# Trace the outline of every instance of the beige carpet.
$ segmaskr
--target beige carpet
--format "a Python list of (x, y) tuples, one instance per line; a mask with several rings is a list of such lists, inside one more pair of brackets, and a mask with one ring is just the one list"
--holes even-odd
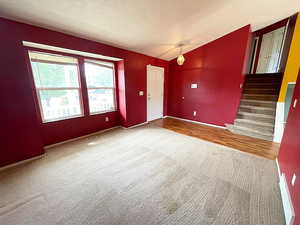
[(202, 225), (284, 225), (284, 219), (278, 184), (275, 161), (264, 159), (191, 137), (182, 135), (165, 129), (156, 127), (152, 125), (126, 130), (119, 128), (106, 133), (56, 147), (49, 150), (45, 157), (27, 164), (0, 172), (0, 225), (7, 225), (76, 225), (117, 225), (121, 224), (142, 225), (146, 224), (187, 225), (197, 224)]

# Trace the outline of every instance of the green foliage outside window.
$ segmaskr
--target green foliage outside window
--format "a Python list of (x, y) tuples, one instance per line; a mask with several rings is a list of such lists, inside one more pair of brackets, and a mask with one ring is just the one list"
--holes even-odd
[[(77, 65), (67, 65), (47, 63), (36, 62), (32, 62), (32, 68), (36, 87), (41, 88), (48, 88), (71, 87), (77, 87), (79, 86), (77, 78)], [(43, 92), (41, 96), (41, 100), (45, 100), (48, 105), (51, 98), (56, 97), (61, 97), (66, 96), (68, 90), (48, 90)]]

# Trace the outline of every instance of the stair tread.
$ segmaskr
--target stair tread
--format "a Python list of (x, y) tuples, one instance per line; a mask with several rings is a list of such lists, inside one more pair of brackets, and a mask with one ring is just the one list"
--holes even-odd
[(250, 94), (246, 93), (248, 94), (244, 94), (242, 95), (253, 96), (274, 96), (275, 97), (279, 95), (275, 94)]
[(236, 129), (238, 130), (231, 129), (230, 131), (237, 134), (245, 136), (252, 137), (260, 139), (269, 141), (273, 141), (273, 136), (267, 136), (254, 133), (250, 133), (246, 131), (240, 130)]
[(260, 80), (247, 80), (245, 84), (256, 85), (270, 85), (268, 86), (272, 85), (277, 86), (278, 84), (278, 87), (281, 83), (281, 81), (277, 81), (271, 80), (273, 81), (264, 80), (258, 81)]
[(268, 136), (270, 137), (274, 135), (273, 132), (265, 132), (257, 130), (252, 128), (244, 127), (236, 125), (235, 124), (233, 128), (235, 129), (239, 129), (247, 132), (252, 132), (256, 134), (264, 136)]
[(246, 105), (242, 105), (241, 103), (240, 108), (245, 108), (259, 110), (264, 110), (275, 111), (275, 108), (271, 107), (256, 106)]
[(247, 89), (253, 88), (260, 89), (280, 89), (281, 85), (281, 83), (276, 84), (262, 83), (248, 83), (244, 85), (244, 88)]
[(262, 100), (269, 101), (267, 100), (274, 101), (276, 100), (276, 102), (278, 98), (278, 94), (248, 94), (244, 93), (242, 97), (242, 99), (249, 99), (258, 100)]
[(272, 123), (260, 122), (255, 120), (243, 119), (238, 118), (234, 120), (237, 122), (241, 122), (260, 126), (265, 126), (269, 127), (274, 128), (274, 124)]
[(263, 103), (261, 104), (266, 103), (270, 104), (271, 103), (275, 105), (277, 104), (277, 101), (269, 101), (259, 100), (245, 99), (241, 99), (241, 102), (245, 102), (258, 103)]
[(250, 86), (256, 85), (261, 86), (270, 86), (275, 85), (273, 86), (277, 85), (275, 86), (279, 85), (278, 86), (282, 83), (280, 82), (261, 82), (251, 81), (249, 82), (245, 81), (247, 82), (243, 85), (249, 85), (250, 83)]
[[(268, 103), (257, 103), (257, 105), (255, 104), (245, 103), (241, 102), (240, 105), (240, 107), (246, 108), (250, 108), (251, 106), (251, 108), (256, 109), (271, 109), (269, 110), (273, 109), (275, 112), (276, 108), (276, 105), (270, 104), (272, 105), (266, 105)], [(253, 108), (254, 107), (260, 107), (258, 108)], [(265, 106), (261, 106), (261, 105), (265, 105)]]
[(269, 115), (258, 113), (243, 112), (239, 111), (238, 114), (242, 115), (255, 116), (255, 117), (268, 118), (274, 119), (274, 116), (273, 115)]
[(265, 90), (263, 91), (269, 90), (267, 91), (271, 90), (274, 91), (272, 90), (278, 91), (278, 88), (277, 87), (269, 88), (251, 88), (247, 87), (243, 90), (248, 90), (246, 91), (252, 90), (250, 91), (257, 90), (261, 90), (259, 91)]
[(246, 129), (250, 129), (258, 132), (264, 133), (273, 134), (274, 130), (274, 127), (270, 126), (264, 126), (251, 123), (248, 123), (236, 121), (234, 122), (234, 126), (241, 127)]
[(264, 135), (253, 133), (239, 129), (234, 129), (234, 128), (230, 130), (231, 132), (246, 136), (251, 137), (253, 137), (266, 140), (271, 141), (273, 140), (274, 135)]

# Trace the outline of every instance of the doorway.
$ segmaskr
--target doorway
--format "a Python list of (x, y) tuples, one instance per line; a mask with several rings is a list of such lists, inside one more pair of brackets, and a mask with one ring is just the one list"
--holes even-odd
[(280, 58), (283, 45), (283, 43), (286, 27), (281, 27), (281, 28), (265, 34), (263, 35), (259, 57), (257, 69), (256, 73), (274, 73), (278, 72), (280, 63)]
[(164, 87), (164, 69), (165, 68), (148, 65), (147, 68), (147, 121), (150, 121), (158, 119), (163, 117), (163, 109)]

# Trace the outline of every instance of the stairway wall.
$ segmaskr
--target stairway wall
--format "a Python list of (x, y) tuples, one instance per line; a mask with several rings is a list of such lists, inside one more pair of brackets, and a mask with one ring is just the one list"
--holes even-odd
[(298, 72), (300, 68), (300, 21), (300, 17), (299, 13), (298, 13), (295, 27), (291, 44), (285, 70), (281, 87), (279, 98), (278, 102), (284, 102), (286, 94), (287, 88), (289, 82), (296, 82), (298, 76)]
[(291, 82), (296, 82), (298, 75), (298, 73), (300, 66), (300, 16), (298, 12), (293, 34), (291, 44), (288, 55), (286, 66), (280, 91), (279, 99), (277, 105), (276, 120), (275, 127), (274, 142), (276, 142), (280, 143), (283, 136), (284, 128), (285, 130), (284, 111), (286, 106), (285, 105), (285, 100), (287, 91), (288, 83)]
[[(300, 175), (300, 140), (299, 136), (300, 126), (300, 106), (298, 101), (296, 108), (290, 107), (290, 112), (288, 116), (287, 122), (279, 152), (278, 160), (280, 167), (281, 173), (285, 174), (286, 180), (293, 204), (294, 209), (295, 213), (295, 218), (294, 225), (300, 225), (300, 193), (299, 195), (300, 187), (299, 177)], [(300, 100), (300, 75), (296, 84), (296, 85), (292, 102), (296, 99)], [(295, 173), (296, 179), (294, 186), (291, 181)]]
[[(200, 122), (222, 126), (226, 123), (233, 123), (238, 109), (242, 90), (240, 86), (244, 81), (246, 67), (248, 60), (248, 55), (251, 38), (251, 33), (250, 24), (214, 41), (185, 54), (186, 62), (181, 66), (178, 65), (175, 59), (170, 62), (168, 106), (168, 115)], [(194, 83), (198, 85), (198, 88), (192, 89), (190, 85)], [(193, 114), (196, 110), (196, 115)]]

